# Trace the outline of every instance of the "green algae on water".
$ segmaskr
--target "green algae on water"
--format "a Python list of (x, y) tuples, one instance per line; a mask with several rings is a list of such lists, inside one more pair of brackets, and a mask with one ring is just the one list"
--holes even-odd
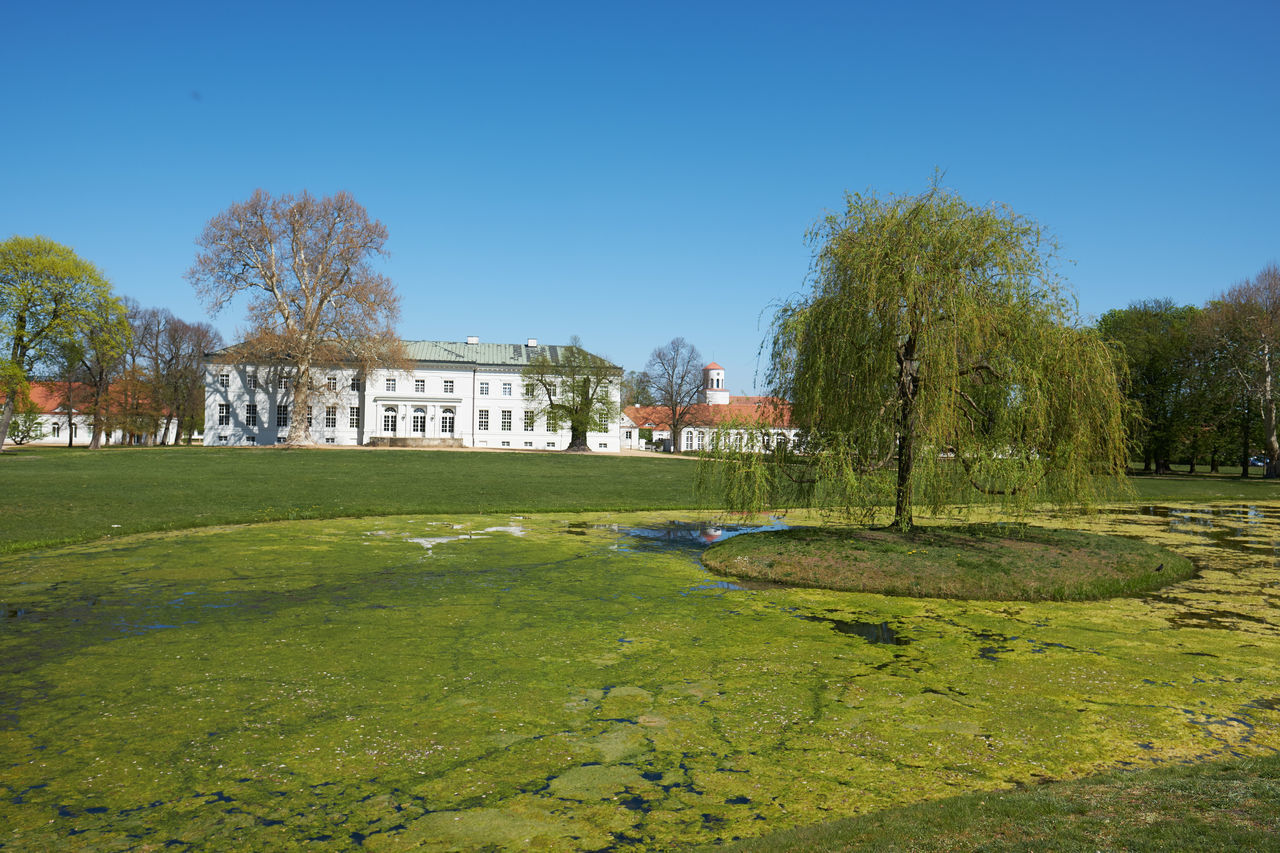
[[(215, 848), (524, 849), (661, 848), (742, 836), (939, 796), (1095, 771), (1274, 750), (1280, 743), (1280, 631), (1274, 605), (1277, 506), (1168, 515), (1115, 513), (1090, 523), (1103, 532), (1141, 535), (1195, 559), (1200, 576), (1152, 596), (1085, 603), (965, 602), (800, 589), (744, 590), (709, 584), (693, 537), (636, 537), (628, 530), (665, 524), (660, 517), (410, 517), (278, 523), (131, 538), (3, 558), (4, 648), (4, 841), (20, 848), (67, 846), (111, 850), (184, 843)], [(883, 625), (907, 643), (878, 642), (837, 629), (842, 622)]]

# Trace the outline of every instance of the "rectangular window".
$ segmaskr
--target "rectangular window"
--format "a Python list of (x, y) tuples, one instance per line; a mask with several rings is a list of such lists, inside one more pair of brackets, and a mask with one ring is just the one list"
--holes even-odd
[(386, 392), (396, 392), (396, 378), (386, 378), (384, 386)]
[(501, 410), (501, 431), (512, 431), (512, 412), (509, 410)]
[(502, 385), (502, 396), (506, 396), (508, 397), (512, 396), (513, 387), (512, 383), (508, 382), (504, 382)]
[(349, 410), (349, 427), (352, 429), (358, 429), (360, 425), (360, 406), (352, 406)]
[(608, 446), (607, 442), (599, 442), (598, 444), (598, 448), (601, 449), (607, 449)]
[(219, 444), (228, 444), (228, 435), (222, 434), (218, 436)]
[(257, 404), (247, 404), (245, 419), (246, 426), (255, 427), (258, 425), (257, 414)]
[(501, 444), (502, 447), (509, 447), (511, 446), (511, 442), (509, 441), (502, 441)]
[(535, 412), (525, 412), (523, 418), (524, 431), (534, 431), (535, 427)]
[(479, 382), (479, 395), (484, 396), (489, 396), (489, 382)]
[(225, 389), (229, 388), (229, 374), (225, 373), (221, 373), (218, 378), (218, 383), (221, 388)]
[(256, 374), (249, 374), (246, 378), (246, 386), (248, 390), (256, 390), (258, 386)]
[(338, 408), (336, 405), (331, 405), (326, 407), (325, 414), (325, 427), (329, 429), (336, 428)]
[(336, 443), (336, 439), (333, 437), (328, 437), (325, 439), (325, 443), (331, 445)]
[(524, 443), (523, 441), (523, 446), (528, 448), (532, 448), (534, 445), (532, 441), (525, 441)]
[(326, 379), (326, 388), (330, 391), (336, 391), (338, 386), (338, 381), (336, 376), (329, 375)]
[(425, 379), (414, 379), (414, 389), (415, 393), (425, 393)]
[(624, 435), (625, 439), (630, 440), (632, 439), (632, 431), (627, 429), (624, 433)]
[(276, 408), (276, 422), (275, 424), (277, 428), (283, 428), (288, 426), (288, 404), (278, 404)]
[(546, 447), (549, 448), (553, 449), (557, 446), (555, 441), (549, 441), (546, 443)]
[(282, 392), (287, 392), (290, 387), (290, 378), (282, 378), (280, 382), (280, 388)]
[(230, 406), (226, 403), (218, 403), (218, 426), (228, 426), (230, 423)]
[(313, 425), (313, 407), (308, 405), (307, 414), (306, 423), (309, 430)]
[(349, 387), (351, 391), (356, 392), (360, 391), (360, 380), (354, 376), (350, 381)]
[(483, 409), (478, 411), (478, 430), (483, 431), (487, 431), (489, 428), (489, 410)]
[(256, 437), (251, 435), (250, 436), (246, 436), (245, 440), (246, 444), (251, 445), (256, 445)]
[(454, 380), (443, 380), (443, 393), (448, 394), (454, 394)]

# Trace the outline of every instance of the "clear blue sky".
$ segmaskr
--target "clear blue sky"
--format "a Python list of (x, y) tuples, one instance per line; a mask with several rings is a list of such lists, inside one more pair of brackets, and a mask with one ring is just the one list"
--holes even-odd
[[(1280, 256), (1280, 3), (701, 3), (677, 2), (64, 3), (7, 3), (3, 14), (0, 236), (42, 233), (101, 265), (119, 292), (191, 320), (208, 319), (183, 276), (206, 220), (259, 187), (272, 193), (349, 191), (390, 230), (385, 270), (404, 297), (400, 331), (406, 338), (565, 342), (572, 335), (631, 370), (642, 368), (651, 349), (680, 334), (727, 368), (732, 392), (750, 392), (770, 302), (802, 289), (810, 255), (803, 233), (824, 212), (841, 207), (844, 191), (919, 192), (935, 170), (970, 202), (1000, 201), (1039, 220), (1059, 237), (1082, 312), (1090, 316), (1149, 297), (1199, 304)], [(212, 319), (230, 340), (240, 319), (233, 311)]]

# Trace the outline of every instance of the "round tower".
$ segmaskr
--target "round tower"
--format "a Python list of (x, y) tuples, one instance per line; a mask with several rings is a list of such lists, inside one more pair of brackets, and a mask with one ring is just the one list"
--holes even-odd
[(703, 369), (703, 390), (701, 396), (701, 402), (711, 405), (727, 405), (730, 401), (730, 395), (725, 383), (725, 369), (717, 363), (712, 362)]

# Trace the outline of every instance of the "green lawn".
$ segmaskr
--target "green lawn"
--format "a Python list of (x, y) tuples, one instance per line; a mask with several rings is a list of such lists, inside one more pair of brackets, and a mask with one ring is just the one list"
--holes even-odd
[(342, 449), (306, 450), (194, 448), (42, 449), (0, 453), (0, 487), (4, 508), (0, 521), (0, 552), (92, 540), (111, 535), (260, 521), (424, 513), (479, 513), (681, 509), (696, 506), (692, 483), (694, 466), (678, 460), (607, 455)]
[(1108, 850), (1185, 851), (1258, 851), (1280, 849), (1280, 756), (1272, 755), (1100, 776), (1009, 791), (976, 793), (800, 828), (714, 849), (741, 853), (763, 851), (843, 853), (892, 850), (929, 851), (1085, 851)]
[[(259, 521), (446, 512), (474, 513), (688, 509), (699, 505), (693, 487), (695, 464), (683, 459), (585, 454), (466, 452), (429, 452), (409, 450), (328, 449), (305, 450), (181, 447), (177, 448), (111, 448), (95, 452), (66, 448), (12, 449), (0, 455), (0, 553), (132, 533)], [(1280, 482), (1224, 475), (1181, 475), (1133, 478), (1137, 502), (1270, 500), (1280, 492)]]

